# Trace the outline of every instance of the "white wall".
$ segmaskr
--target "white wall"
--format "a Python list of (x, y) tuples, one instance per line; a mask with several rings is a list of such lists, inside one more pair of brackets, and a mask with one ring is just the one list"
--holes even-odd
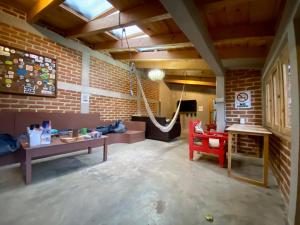
[[(215, 98), (215, 88), (206, 88), (198, 86), (186, 86), (184, 95), (183, 100), (197, 100), (197, 107), (203, 106), (203, 111), (197, 111), (196, 116), (192, 115), (187, 115), (184, 113), (180, 115), (182, 130), (183, 134), (188, 131), (188, 124), (190, 120), (200, 119), (205, 126), (209, 121), (209, 108), (213, 98)], [(160, 82), (160, 102), (161, 106), (160, 115), (170, 118), (176, 110), (176, 103), (180, 98), (182, 89), (182, 85), (166, 84), (164, 82)]]

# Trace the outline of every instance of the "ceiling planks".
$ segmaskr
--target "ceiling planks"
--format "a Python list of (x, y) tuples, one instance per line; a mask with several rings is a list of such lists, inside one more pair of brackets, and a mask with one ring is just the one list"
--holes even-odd
[[(175, 60), (178, 64), (177, 71), (186, 71), (183, 62), (191, 61), (192, 68), (200, 69), (194, 65), (195, 60), (206, 60), (212, 68), (214, 65), (210, 60), (223, 64), (225, 68), (236, 68), (261, 67), (272, 44), (286, 0), (185, 0), (174, 1), (170, 0), (124, 0), (108, 0), (114, 7), (90, 21), (67, 7), (61, 7), (63, 1), (53, 0), (17, 0), (13, 1), (3, 0), (5, 2), (28, 12), (28, 21), (37, 23), (63, 35), (78, 39), (87, 45), (95, 49), (112, 55), (115, 59), (128, 60), (128, 50), (125, 40), (121, 41), (108, 31), (121, 26), (138, 25), (149, 37), (134, 38), (128, 35), (128, 40), (133, 59), (139, 63), (146, 65), (146, 61), (157, 61), (162, 60), (163, 68), (171, 68), (164, 64), (170, 63), (175, 66)], [(194, 36), (193, 29), (188, 32), (184, 29), (190, 26), (187, 22), (194, 20), (194, 25), (201, 24), (200, 31), (206, 33), (203, 40), (196, 38), (193, 42), (189, 35)], [(172, 8), (177, 7), (177, 15), (172, 18), (161, 2), (168, 1)], [(153, 49), (146, 52), (140, 52), (139, 48), (154, 47), (158, 50)], [(114, 12), (121, 11), (120, 15)], [(211, 43), (207, 45), (206, 39)], [(211, 52), (206, 53), (205, 48)], [(154, 67), (158, 65), (151, 62)], [(204, 57), (200, 59), (200, 54)], [(201, 43), (201, 47), (197, 46)]]

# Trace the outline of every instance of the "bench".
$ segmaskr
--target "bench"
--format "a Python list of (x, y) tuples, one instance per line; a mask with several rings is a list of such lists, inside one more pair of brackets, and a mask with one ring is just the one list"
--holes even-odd
[[(53, 128), (60, 130), (68, 128), (69, 129), (73, 129), (88, 128), (92, 129), (101, 126), (110, 124), (114, 121), (106, 121), (100, 120), (99, 114), (90, 114), (70, 113), (66, 113), (26, 112), (0, 112), (0, 133), (6, 133), (10, 134), (15, 137), (17, 137), (26, 131), (26, 127), (31, 124), (40, 123), (46, 120), (50, 120)], [(120, 143), (132, 143), (145, 140), (145, 122), (135, 122), (129, 121), (124, 123), (128, 130), (124, 133), (118, 133), (108, 134), (107, 144)], [(8, 155), (0, 156), (0, 166), (9, 164), (20, 163), (25, 156), (24, 152), (20, 149), (13, 153)]]

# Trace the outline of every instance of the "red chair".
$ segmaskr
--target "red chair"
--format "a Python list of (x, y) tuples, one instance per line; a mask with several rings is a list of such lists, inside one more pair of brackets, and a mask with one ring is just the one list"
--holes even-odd
[[(193, 155), (194, 151), (202, 152), (210, 154), (218, 155), (219, 157), (219, 163), (220, 167), (224, 167), (224, 163), (226, 155), (225, 147), (226, 143), (228, 140), (228, 136), (226, 133), (216, 132), (212, 132), (196, 133), (195, 130), (195, 126), (201, 121), (198, 120), (194, 121), (190, 121), (189, 126), (189, 156), (190, 160), (193, 160)], [(209, 139), (216, 139), (220, 140), (218, 146), (212, 146)], [(195, 139), (199, 139), (199, 144), (195, 144)]]

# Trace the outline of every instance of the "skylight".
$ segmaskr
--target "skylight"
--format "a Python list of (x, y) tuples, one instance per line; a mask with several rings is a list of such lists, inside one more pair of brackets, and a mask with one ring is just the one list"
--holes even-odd
[[(145, 34), (138, 26), (134, 25), (132, 26), (125, 27), (127, 37), (129, 38), (134, 36), (136, 35), (140, 36), (141, 35), (145, 35)], [(111, 33), (115, 36), (120, 39), (122, 38), (122, 28), (118, 28), (111, 31)], [(124, 36), (123, 34), (123, 38), (125, 38)]]
[(78, 0), (66, 0), (64, 1), (64, 5), (65, 5), (76, 12), (82, 15), (89, 20), (91, 20), (105, 12), (111, 8), (113, 8), (113, 7), (108, 1), (104, 0), (84, 0), (86, 1)]
[(140, 52), (146, 52), (153, 51), (157, 50), (157, 51), (165, 49), (164, 48), (164, 46), (153, 46), (155, 47), (150, 47), (138, 48), (137, 50)]

